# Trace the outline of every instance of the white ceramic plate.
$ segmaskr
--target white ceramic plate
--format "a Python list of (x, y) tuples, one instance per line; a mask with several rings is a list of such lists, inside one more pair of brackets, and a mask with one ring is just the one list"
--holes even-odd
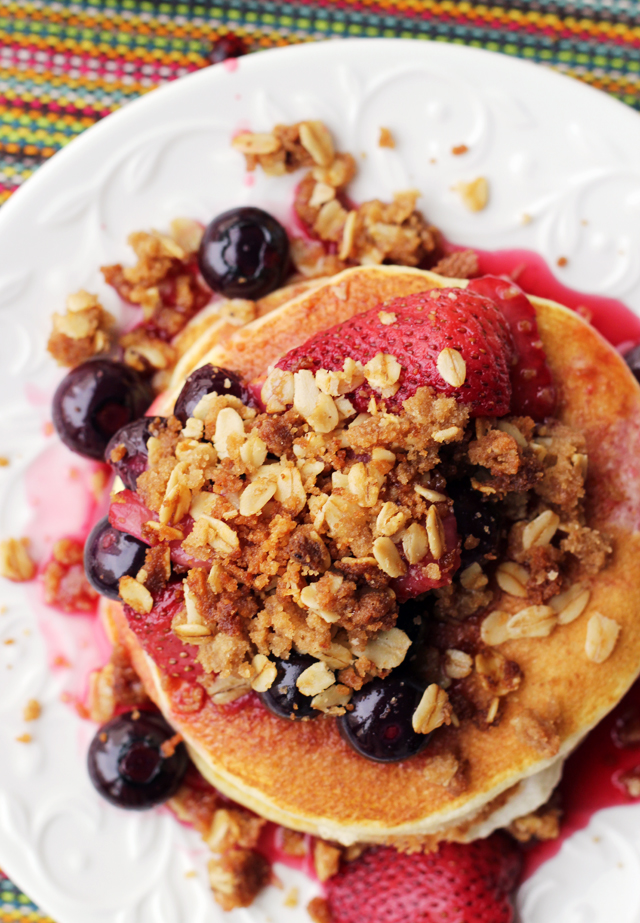
[[(287, 222), (295, 178), (246, 177), (242, 159), (228, 145), (237, 129), (269, 130), (274, 124), (318, 117), (331, 127), (340, 149), (362, 155), (352, 197), (389, 199), (395, 191), (415, 186), (424, 194), (419, 206), (454, 241), (489, 249), (519, 247), (537, 251), (554, 267), (559, 256), (569, 259), (561, 280), (573, 288), (620, 298), (640, 314), (640, 119), (634, 111), (576, 82), (522, 61), (459, 46), (390, 40), (333, 42), (266, 52), (194, 74), (136, 101), (92, 128), (48, 163), (0, 210), (0, 453), (12, 460), (0, 473), (0, 536), (31, 535), (36, 556), (43, 561), (54, 539), (80, 531), (94, 511), (87, 495), (91, 467), (62, 449), (48, 433), (50, 395), (61, 374), (44, 351), (52, 310), (62, 310), (66, 294), (81, 287), (97, 292), (108, 308), (119, 314), (118, 298), (102, 283), (98, 265), (132, 258), (125, 237), (135, 228), (164, 228), (173, 217), (186, 215), (207, 221), (226, 208), (248, 203), (262, 205)], [(92, 791), (83, 764), (93, 728), (60, 699), (80, 696), (88, 668), (104, 657), (104, 645), (90, 620), (55, 613), (43, 606), (37, 587), (4, 583), (0, 589), (6, 610), (0, 617), (0, 865), (59, 923), (200, 923), (223, 920), (207, 889), (206, 852), (197, 836), (162, 811), (134, 815), (111, 808)], [(520, 890), (522, 923), (634, 923), (640, 920), (640, 806), (602, 811)], [(283, 908), (283, 892), (272, 888), (250, 909), (231, 915), (239, 921), (303, 923), (314, 886), (300, 875), (280, 870), (286, 883), (300, 886), (300, 908)], [(490, 181), (490, 206), (480, 213), (467, 212), (452, 186), (483, 174)], [(43, 717), (27, 727), (21, 710), (30, 697), (43, 703)], [(395, 150), (378, 148), (379, 127), (389, 127), (397, 141)], [(467, 144), (467, 155), (452, 156), (453, 145)], [(67, 658), (68, 667), (51, 667), (54, 656)], [(26, 745), (15, 739), (28, 730), (34, 741)]]

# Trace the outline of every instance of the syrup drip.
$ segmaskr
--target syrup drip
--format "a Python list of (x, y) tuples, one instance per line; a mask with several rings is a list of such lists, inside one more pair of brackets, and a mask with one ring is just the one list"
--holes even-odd
[(589, 735), (567, 760), (558, 789), (563, 813), (559, 838), (552, 841), (542, 842), (524, 850), (525, 862), (522, 880), (532, 875), (541, 864), (556, 854), (565, 840), (577, 831), (586, 827), (594, 813), (600, 809), (634, 803), (634, 799), (627, 793), (620, 780), (621, 774), (640, 767), (640, 740), (634, 746), (622, 747), (616, 743), (618, 725), (626, 716), (635, 715), (640, 719), (640, 680), (638, 680), (620, 703)]
[(574, 310), (591, 322), (601, 335), (617, 348), (623, 345), (629, 346), (640, 342), (640, 319), (621, 302), (614, 299), (596, 295), (588, 295), (569, 288), (556, 279), (541, 256), (527, 250), (508, 250), (493, 252), (478, 250), (480, 274), (507, 275), (526, 293), (556, 301)]

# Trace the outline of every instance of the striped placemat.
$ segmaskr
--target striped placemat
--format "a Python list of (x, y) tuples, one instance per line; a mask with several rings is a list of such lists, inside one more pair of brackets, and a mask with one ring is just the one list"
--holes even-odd
[(266, 0), (228, 0), (206, 3), (191, 1), (154, 3), (143, 0), (55, 0), (19, 0), (0, 2), (0, 202), (4, 201), (44, 160), (91, 124), (129, 100), (162, 83), (209, 64), (216, 42), (230, 34), (238, 37), (248, 51), (292, 43), (350, 36), (384, 36), (439, 40), (479, 46), (551, 65), (640, 108), (640, 9), (637, 0), (545, 0), (515, 0), (497, 5), (447, 0), (355, 0), (283, 3)]
[[(19, 0), (0, 2), (0, 204), (8, 198), (45, 160), (88, 127), (129, 100), (161, 84), (208, 65), (226, 53), (249, 52), (287, 44), (355, 36), (385, 36), (452, 42), (485, 48), (549, 65), (607, 92), (640, 110), (640, 3), (636, 0), (513, 0), (493, 5), (465, 0), (316, 0), (285, 3), (268, 0), (223, 0), (219, 2), (126, 0)], [(0, 872), (0, 923), (45, 923), (49, 920)]]

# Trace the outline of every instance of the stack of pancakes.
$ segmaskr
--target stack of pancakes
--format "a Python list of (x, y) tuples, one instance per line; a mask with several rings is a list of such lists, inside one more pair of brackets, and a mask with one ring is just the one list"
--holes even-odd
[[(360, 757), (340, 736), (335, 718), (321, 717), (313, 721), (286, 721), (258, 708), (227, 709), (209, 702), (197, 714), (182, 713), (166, 692), (160, 672), (129, 629), (120, 605), (103, 600), (103, 613), (112, 638), (126, 645), (148, 692), (170, 723), (183, 735), (195, 764), (209, 781), (224, 794), (270, 820), (347, 845), (357, 841), (426, 846), (443, 839), (468, 840), (483, 836), (544, 804), (560, 777), (563, 761), (583, 737), (620, 700), (640, 672), (640, 387), (619, 355), (589, 324), (567, 308), (546, 300), (531, 298), (559, 397), (556, 417), (585, 435), (588, 457), (586, 524), (604, 534), (614, 549), (607, 565), (594, 579), (588, 608), (574, 622), (557, 628), (549, 637), (509, 640), (500, 646), (501, 653), (520, 664), (525, 680), (504, 702), (499, 723), (481, 728), (471, 721), (439, 730), (428, 747), (407, 761), (383, 764)], [(234, 371), (249, 381), (263, 375), (278, 358), (314, 334), (394, 298), (435, 287), (466, 286), (465, 282), (406, 267), (374, 266), (349, 269), (333, 277), (288, 287), (263, 300), (258, 318), (240, 328), (213, 312), (198, 317), (169, 389), (154, 411), (168, 415), (187, 375), (207, 362)], [(617, 622), (621, 629), (614, 650), (603, 663), (592, 662), (585, 654), (587, 623), (596, 612)]]

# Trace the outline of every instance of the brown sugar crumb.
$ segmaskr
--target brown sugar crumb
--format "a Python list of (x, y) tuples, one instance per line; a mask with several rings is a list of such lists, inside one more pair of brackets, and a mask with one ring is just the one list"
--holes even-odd
[(83, 560), (84, 546), (78, 541), (73, 539), (63, 538), (55, 543), (53, 549), (53, 557), (55, 561), (63, 565), (68, 566), (79, 563)]
[(249, 906), (261, 890), (270, 882), (270, 865), (262, 855), (252, 850), (236, 849), (209, 860), (208, 866), (209, 880), (216, 902), (226, 911)]
[(170, 547), (164, 544), (149, 548), (145, 553), (145, 563), (136, 576), (136, 580), (143, 585), (151, 594), (157, 594), (165, 588), (171, 575), (171, 568)]
[(4, 456), (0, 456), (0, 467), (5, 467), (9, 466), (10, 462), (8, 458)]
[(221, 808), (216, 810), (213, 816), (211, 826), (205, 840), (213, 852), (223, 853), (237, 848), (252, 849), (257, 846), (265, 820), (241, 808)]
[(100, 670), (93, 671), (90, 675), (86, 709), (88, 717), (93, 721), (99, 724), (104, 724), (114, 716), (116, 705), (114, 686), (114, 669), (113, 664), (108, 664)]
[(196, 784), (190, 784), (192, 776), (187, 774), (186, 779), (176, 794), (167, 803), (178, 819), (193, 826), (205, 839), (209, 834), (212, 824), (214, 815), (221, 803), (220, 797), (216, 791), (197, 774), (195, 774)]
[(291, 887), (287, 892), (283, 901), (283, 906), (293, 908), (297, 907), (299, 902), (299, 889), (295, 887)]
[(183, 738), (181, 734), (177, 733), (163, 743), (160, 747), (163, 757), (168, 758), (173, 756), (179, 744), (183, 742)]
[(40, 703), (34, 699), (30, 699), (25, 706), (23, 712), (23, 718), (26, 722), (30, 722), (36, 720), (40, 717), (42, 710)]
[(198, 224), (179, 218), (172, 226), (172, 234), (166, 235), (156, 232), (135, 232), (129, 236), (128, 241), (138, 259), (134, 266), (112, 265), (100, 268), (105, 280), (125, 301), (142, 308), (142, 323), (120, 339), (120, 344), (125, 351), (125, 362), (142, 371), (168, 369), (178, 358), (168, 341), (182, 330), (191, 318), (210, 301), (210, 293), (199, 280), (195, 266), (194, 254), (203, 229)]
[(320, 839), (316, 839), (313, 848), (314, 868), (319, 881), (324, 882), (336, 874), (339, 868), (342, 852), (340, 848), (335, 846)]
[(452, 278), (467, 279), (473, 278), (479, 274), (479, 260), (476, 252), (472, 250), (465, 250), (452, 253), (442, 258), (432, 267), (432, 271), (446, 277)]
[(557, 263), (558, 267), (565, 267), (568, 263), (568, 259), (569, 258), (562, 256), (557, 259)]
[(133, 668), (126, 648), (116, 644), (112, 650), (109, 663), (90, 674), (86, 710), (89, 718), (99, 724), (104, 724), (112, 718), (118, 708), (127, 708), (148, 703), (148, 699), (142, 682)]
[[(544, 841), (556, 839), (559, 835), (562, 812), (559, 807), (547, 804), (532, 813), (516, 819), (507, 828), (509, 833), (517, 840), (523, 843), (530, 842), (531, 840)], [(640, 796), (640, 785), (638, 792)]]
[(99, 595), (89, 583), (85, 575), (83, 563), (83, 545), (78, 540), (65, 538), (55, 543), (53, 551), (53, 558), (43, 570), (45, 603), (69, 612), (94, 610)]
[(110, 351), (114, 317), (102, 307), (97, 297), (81, 289), (67, 298), (67, 310), (65, 315), (53, 313), (53, 329), (46, 348), (61, 366), (73, 367), (97, 355)]
[(392, 133), (389, 129), (385, 127), (381, 127), (379, 137), (378, 146), (382, 148), (389, 148), (393, 149), (396, 147), (396, 143)]
[(615, 780), (618, 786), (622, 788), (629, 797), (636, 799), (640, 798), (640, 766), (636, 766), (631, 769), (616, 775)]
[(321, 897), (315, 897), (307, 904), (307, 911), (313, 923), (333, 923), (333, 917), (328, 903), (326, 899)]
[(543, 464), (543, 477), (534, 488), (537, 495), (563, 513), (564, 517), (574, 519), (579, 505), (585, 496), (584, 481), (588, 466), (584, 436), (555, 420), (539, 427), (535, 441), (536, 447)]
[(130, 332), (121, 336), (118, 343), (124, 351), (124, 363), (143, 373), (165, 371), (171, 369), (175, 364), (178, 357), (175, 349), (168, 343), (151, 333), (143, 326), (139, 326)]
[(294, 857), (303, 857), (307, 855), (307, 837), (303, 834), (284, 827), (280, 827), (281, 837), (281, 849), (288, 855)]
[(463, 144), (456, 145), (452, 147), (451, 152), (454, 156), (458, 156), (467, 153), (469, 149), (467, 145), (463, 143)]
[(518, 738), (526, 745), (530, 747), (545, 758), (550, 758), (556, 755), (560, 746), (560, 739), (554, 722), (526, 709), (522, 714), (515, 717), (512, 722)]
[(0, 575), (14, 582), (27, 582), (35, 577), (36, 565), (29, 555), (29, 540), (25, 538), (18, 539), (10, 538), (0, 542)]
[(23, 733), (25, 734), (20, 735), (15, 738), (17, 742), (23, 743), (27, 744), (32, 742), (33, 739), (31, 734), (27, 733)]

